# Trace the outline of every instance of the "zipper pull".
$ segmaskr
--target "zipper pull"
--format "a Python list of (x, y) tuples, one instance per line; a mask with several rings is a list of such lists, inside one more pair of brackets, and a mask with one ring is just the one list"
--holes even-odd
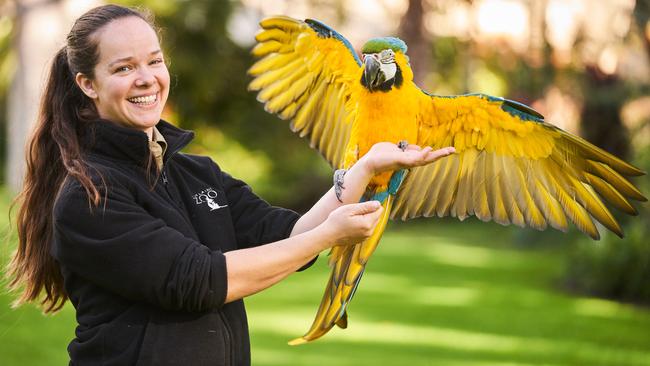
[(164, 184), (167, 185), (168, 183), (167, 175), (166, 174), (164, 170), (163, 170), (161, 174), (162, 179)]

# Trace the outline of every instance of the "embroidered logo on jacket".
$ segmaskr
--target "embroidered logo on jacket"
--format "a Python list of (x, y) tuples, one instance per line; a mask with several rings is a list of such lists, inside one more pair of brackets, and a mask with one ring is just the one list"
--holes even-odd
[(206, 203), (210, 209), (212, 211), (223, 208), (229, 205), (219, 205), (216, 201), (217, 193), (214, 189), (210, 187), (205, 189), (202, 191), (192, 196), (196, 204), (199, 205)]

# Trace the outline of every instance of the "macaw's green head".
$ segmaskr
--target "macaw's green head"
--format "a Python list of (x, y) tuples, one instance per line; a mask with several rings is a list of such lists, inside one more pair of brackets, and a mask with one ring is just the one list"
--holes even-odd
[(398, 38), (392, 37), (384, 37), (380, 38), (374, 38), (365, 43), (362, 49), (362, 57), (364, 64), (364, 71), (361, 80), (361, 84), (372, 92), (377, 91), (381, 91), (385, 92), (389, 91), (394, 87), (398, 88), (402, 85), (403, 79), (402, 73), (399, 66), (396, 62), (395, 57), (397, 53), (405, 54), (407, 50), (406, 44)]

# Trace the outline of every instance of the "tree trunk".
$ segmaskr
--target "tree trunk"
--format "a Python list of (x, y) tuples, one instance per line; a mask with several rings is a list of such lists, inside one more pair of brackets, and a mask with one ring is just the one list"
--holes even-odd
[(407, 11), (402, 18), (399, 27), (398, 33), (408, 46), (408, 53), (410, 60), (410, 64), (414, 73), (414, 81), (419, 85), (423, 85), (424, 80), (431, 70), (431, 48), (429, 44), (429, 38), (424, 28), (424, 0), (409, 0), (409, 5)]
[(595, 66), (587, 66), (586, 71), (585, 100), (583, 109), (581, 113), (581, 135), (586, 139), (594, 144), (619, 157), (626, 158), (629, 151), (629, 144), (627, 131), (620, 117), (620, 109), (627, 95), (624, 85), (616, 75), (605, 75)]
[(20, 1), (16, 1), (16, 30), (13, 42), (17, 57), (17, 67), (10, 86), (7, 100), (8, 108), (8, 119), (7, 128), (8, 146), (6, 170), (6, 182), (11, 190), (17, 192), (21, 187), (25, 171), (25, 143), (37, 118), (38, 114), (41, 93), (48, 75), (50, 63), (57, 50), (64, 45), (65, 36), (71, 25), (71, 21), (65, 12), (64, 1), (58, 0), (30, 1)]

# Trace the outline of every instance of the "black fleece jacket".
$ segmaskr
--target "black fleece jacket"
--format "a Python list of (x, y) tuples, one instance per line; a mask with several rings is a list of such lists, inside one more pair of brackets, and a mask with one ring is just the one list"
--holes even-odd
[(299, 215), (292, 211), (271, 206), (255, 195), (247, 185), (224, 172), (209, 158), (178, 153), (194, 136), (163, 121), (156, 126), (168, 143), (162, 173), (148, 173), (146, 167), (151, 164), (147, 135), (140, 131), (118, 126), (107, 121), (92, 122), (90, 132), (84, 140), (86, 155), (96, 184), (101, 187), (102, 200), (98, 207), (91, 207), (86, 192), (75, 179), (66, 179), (54, 206), (54, 239), (52, 253), (61, 267), (67, 293), (76, 310), (78, 324), (75, 338), (67, 348), (73, 365), (250, 365), (248, 330), (244, 304), (241, 299), (224, 305), (228, 285), (224, 252), (268, 243), (288, 237)]

